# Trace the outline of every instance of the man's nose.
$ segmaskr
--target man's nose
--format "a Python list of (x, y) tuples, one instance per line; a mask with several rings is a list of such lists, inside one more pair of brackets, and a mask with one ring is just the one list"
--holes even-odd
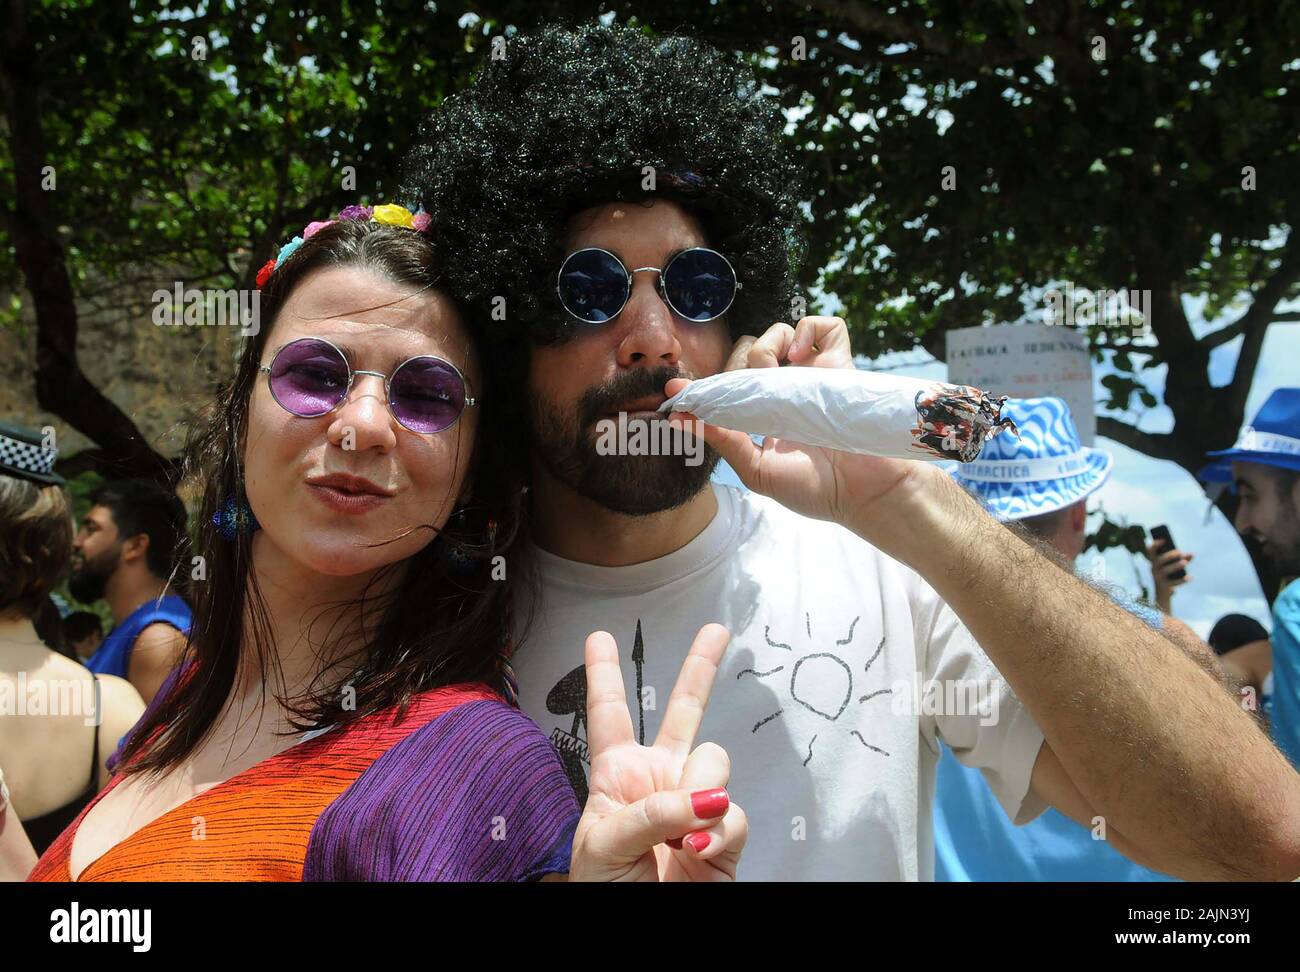
[(665, 303), (659, 290), (658, 272), (635, 273), (631, 296), (621, 315), (619, 323), (623, 331), (618, 350), (618, 363), (623, 366), (677, 364), (681, 353), (681, 348), (676, 331), (677, 323), (669, 306)]
[(1244, 503), (1238, 506), (1234, 516), (1234, 527), (1240, 536), (1244, 538), (1250, 538), (1256, 536), (1256, 532), (1254, 528), (1253, 519)]
[(385, 379), (377, 375), (357, 374), (347, 397), (336, 412), (328, 432), (330, 443), (348, 451), (363, 451), (373, 449), (384, 451), (394, 448), (397, 442), (392, 416), (387, 405)]

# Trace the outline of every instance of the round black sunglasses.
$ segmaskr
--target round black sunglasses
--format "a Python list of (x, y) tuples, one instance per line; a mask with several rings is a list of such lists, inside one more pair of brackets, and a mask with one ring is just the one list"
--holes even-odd
[(566, 312), (579, 321), (590, 324), (602, 324), (611, 321), (623, 310), (630, 298), (633, 273), (654, 272), (659, 275), (658, 288), (662, 298), (675, 314), (693, 323), (705, 323), (724, 315), (734, 301), (737, 291), (742, 287), (731, 264), (720, 252), (704, 247), (692, 247), (675, 254), (664, 268), (644, 267), (629, 270), (615, 254), (600, 247), (587, 247), (569, 254), (562, 263), (557, 280), (557, 295)]

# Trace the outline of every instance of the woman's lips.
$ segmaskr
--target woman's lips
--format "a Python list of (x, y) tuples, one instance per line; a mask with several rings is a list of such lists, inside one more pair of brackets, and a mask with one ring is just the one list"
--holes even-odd
[(356, 514), (368, 512), (377, 508), (392, 499), (394, 494), (363, 478), (342, 474), (332, 474), (307, 481), (306, 486), (326, 505), (338, 512)]
[(371, 511), (390, 501), (392, 497), (371, 493), (352, 493), (334, 486), (308, 483), (308, 487), (316, 497), (333, 510), (344, 513), (359, 514)]

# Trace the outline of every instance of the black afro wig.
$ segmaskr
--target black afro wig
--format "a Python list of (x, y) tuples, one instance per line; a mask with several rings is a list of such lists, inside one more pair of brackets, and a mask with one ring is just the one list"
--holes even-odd
[[(576, 212), (612, 201), (664, 197), (684, 205), (702, 222), (708, 243), (730, 259), (743, 285), (727, 317), (732, 335), (761, 334), (772, 322), (788, 319), (800, 243), (797, 174), (783, 144), (784, 117), (776, 100), (763, 94), (751, 70), (734, 57), (688, 37), (654, 35), (628, 27), (591, 24), (575, 27), (548, 26), (511, 38), (499, 58), (488, 58), (474, 81), (461, 93), (446, 98), (425, 124), (405, 166), (406, 194), (423, 205), (442, 244), (448, 289), (485, 315), (496, 297), (505, 297), (505, 318), (494, 337), (545, 343), (563, 341), (573, 330), (554, 292), (568, 219)], [(642, 190), (644, 166), (655, 167), (655, 191)]]

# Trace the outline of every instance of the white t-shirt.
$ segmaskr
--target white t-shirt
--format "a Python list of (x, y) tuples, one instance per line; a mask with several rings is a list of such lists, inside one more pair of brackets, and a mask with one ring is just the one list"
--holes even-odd
[(738, 875), (744, 880), (933, 880), (932, 806), (939, 738), (966, 764), (981, 768), (1004, 809), (1016, 823), (1026, 823), (1045, 808), (1029, 792), (1030, 773), (1044, 737), (962, 623), (919, 576), (836, 524), (804, 518), (765, 497), (713, 483), (720, 510), (708, 527), (686, 546), (652, 562), (613, 568), (577, 563), (534, 549), (529, 555), (543, 585), (532, 625), (514, 658), (523, 707), (553, 740), (584, 802), (587, 770), (583, 644), (593, 630), (609, 630), (618, 642), (634, 729), (652, 743), (679, 669), (697, 630), (707, 622), (720, 622), (733, 634), (696, 743), (714, 741), (728, 750), (733, 770), (728, 790), (749, 816), (750, 833)]

